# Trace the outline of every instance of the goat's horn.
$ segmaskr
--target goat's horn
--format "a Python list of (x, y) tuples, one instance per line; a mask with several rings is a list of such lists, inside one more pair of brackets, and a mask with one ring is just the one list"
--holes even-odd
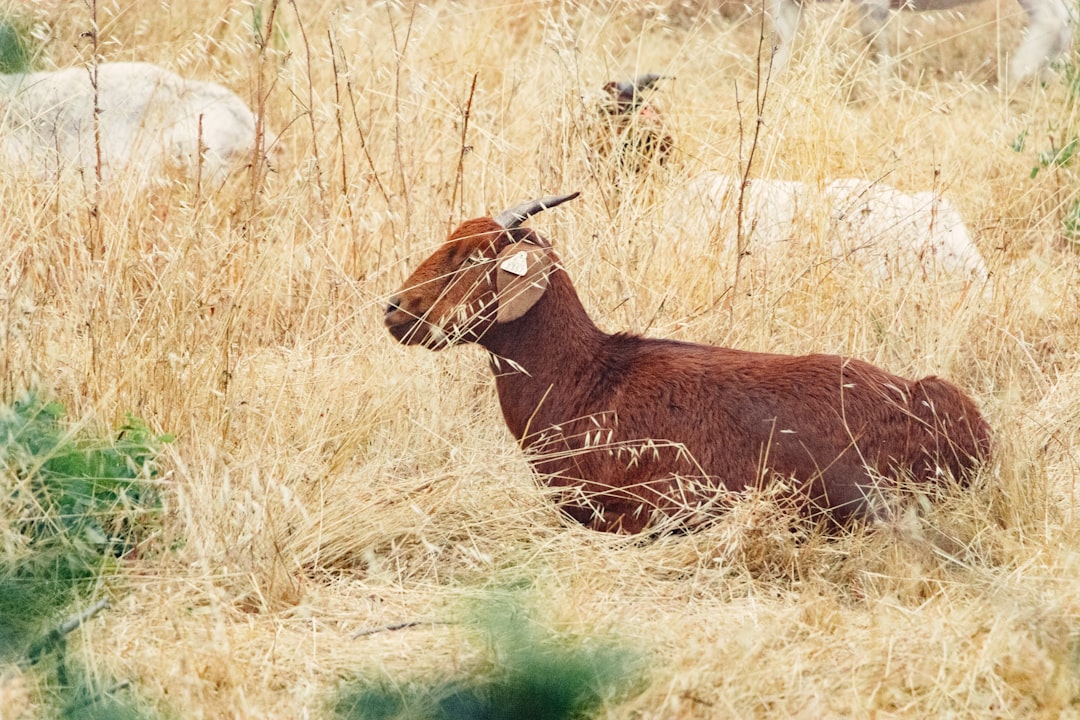
[(531, 216), (544, 210), (552, 208), (579, 196), (580, 192), (574, 192), (568, 195), (556, 196), (550, 196), (539, 199), (524, 202), (499, 214), (494, 218), (495, 222), (505, 229), (514, 229)]
[(672, 79), (668, 76), (652, 73), (647, 73), (635, 77), (631, 82), (632, 86), (637, 90), (642, 90), (651, 88), (657, 81), (661, 80)]

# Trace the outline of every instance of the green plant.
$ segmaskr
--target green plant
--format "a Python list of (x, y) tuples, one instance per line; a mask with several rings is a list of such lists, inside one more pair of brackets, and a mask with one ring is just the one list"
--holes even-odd
[(1063, 227), (1067, 240), (1073, 243), (1080, 243), (1080, 197), (1073, 200), (1072, 204), (1063, 219)]
[(1030, 176), (1033, 180), (1041, 169), (1052, 168), (1065, 168), (1069, 166), (1080, 143), (1080, 138), (1074, 135), (1059, 148), (1052, 139), (1050, 148), (1039, 153), (1037, 157), (1037, 163), (1031, 171)]
[(0, 460), (3, 466), (1, 491), (6, 551), (0, 555), (0, 659), (27, 668), (40, 665), (46, 678), (41, 694), (63, 718), (145, 718), (131, 703), (113, 698), (111, 690), (99, 687), (100, 681), (67, 659), (66, 638), (87, 619), (109, 605), (102, 600), (88, 610), (55, 626), (58, 616), (97, 582), (106, 566), (134, 548), (160, 511), (160, 499), (153, 480), (160, 474), (156, 459), (161, 446), (173, 438), (150, 432), (144, 422), (129, 416), (114, 438), (102, 437), (65, 423), (63, 406), (32, 393), (0, 410)]
[(641, 659), (638, 654), (615, 644), (588, 639), (562, 637), (541, 629), (534, 618), (512, 599), (505, 598), (482, 605), (473, 624), (484, 638), (491, 652), (486, 662), (466, 677), (411, 681), (401, 685), (355, 680), (340, 692), (333, 709), (337, 717), (350, 720), (505, 720), (528, 718), (535, 720), (562, 720), (591, 717), (603, 704), (632, 689), (641, 680)]
[[(1080, 195), (1076, 189), (1080, 186), (1073, 160), (1080, 148), (1080, 49), (1074, 49), (1073, 53), (1061, 63), (1060, 67), (1067, 92), (1066, 97), (1047, 124), (1048, 147), (1036, 153), (1029, 177), (1034, 180), (1043, 170), (1056, 181), (1055, 204), (1062, 232), (1066, 241), (1074, 246), (1080, 242)], [(1030, 129), (1025, 127), (1010, 144), (1016, 153), (1024, 152)], [(1080, 30), (1077, 31), (1077, 47), (1080, 48)]]
[(88, 557), (118, 557), (132, 550), (145, 527), (160, 511), (160, 500), (154, 480), (160, 472), (155, 460), (162, 444), (172, 441), (171, 435), (154, 435), (141, 420), (129, 416), (114, 439), (76, 432), (63, 425), (64, 407), (58, 403), (42, 401), (36, 394), (32, 394), (0, 411), (0, 457), (13, 484), (15, 497), (24, 496), (23, 521), (19, 524), (37, 552), (46, 554), (58, 548)]
[(30, 393), (22, 399), (0, 409), (0, 515), (5, 551), (0, 557), (0, 653), (20, 647), (97, 578), (107, 563), (132, 550), (154, 522), (160, 510), (160, 499), (153, 481), (159, 472), (155, 459), (162, 443), (172, 440), (168, 435), (153, 435), (141, 421), (130, 417), (113, 440), (65, 425), (63, 406)]
[(260, 51), (269, 49), (281, 55), (285, 55), (288, 48), (288, 32), (277, 20), (278, 0), (270, 0), (269, 8), (264, 10), (265, 1), (251, 3), (251, 18), (250, 23), (253, 42)]
[(26, 73), (32, 70), (37, 49), (37, 45), (31, 33), (29, 24), (15, 17), (0, 17), (0, 74)]

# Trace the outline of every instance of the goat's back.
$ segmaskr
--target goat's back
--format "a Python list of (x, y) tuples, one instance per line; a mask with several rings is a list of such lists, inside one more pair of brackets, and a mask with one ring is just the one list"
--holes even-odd
[(602, 529), (640, 530), (648, 521), (641, 507), (675, 517), (714, 502), (717, 489), (737, 491), (764, 484), (777, 476), (792, 479), (799, 495), (840, 521), (873, 511), (869, 504), (883, 482), (890, 484), (903, 475), (921, 483), (950, 475), (958, 479), (989, 454), (989, 429), (972, 401), (951, 383), (932, 376), (913, 382), (857, 360), (831, 355), (790, 356), (759, 353), (624, 335), (612, 335), (584, 375), (554, 383), (545, 403), (532, 412), (534, 435), (524, 441), (539, 471), (553, 478), (553, 484), (579, 488), (605, 509), (603, 515), (590, 523)]

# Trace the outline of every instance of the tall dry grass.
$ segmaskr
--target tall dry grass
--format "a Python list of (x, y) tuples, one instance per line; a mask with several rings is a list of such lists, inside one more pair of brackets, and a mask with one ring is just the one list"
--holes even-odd
[[(121, 184), (96, 201), (85, 186), (54, 187), (0, 174), (3, 302), (0, 386), (6, 399), (29, 385), (47, 388), (85, 423), (112, 426), (129, 411), (178, 438), (169, 448), (164, 536), (111, 584), (116, 606), (80, 634), (91, 665), (132, 682), (150, 701), (180, 717), (289, 718), (320, 716), (338, 679), (358, 672), (391, 680), (468, 667), (476, 652), (456, 625), (425, 625), (355, 637), (355, 632), (404, 622), (458, 620), (462, 604), (491, 588), (525, 583), (563, 631), (615, 635), (651, 658), (650, 685), (604, 715), (611, 718), (844, 717), (1074, 717), (1080, 714), (1080, 561), (1076, 487), (1080, 425), (1080, 272), (1060, 219), (1078, 191), (1066, 169), (1028, 177), (1038, 151), (1078, 123), (1062, 82), (1004, 98), (991, 85), (998, 48), (1016, 44), (1016, 18), (996, 24), (992, 7), (973, 8), (974, 26), (907, 18), (903, 76), (880, 79), (831, 12), (812, 12), (796, 68), (770, 87), (751, 175), (817, 182), (834, 177), (879, 178), (904, 190), (942, 189), (966, 217), (993, 272), (991, 293), (953, 291), (920, 281), (882, 286), (856, 268), (815, 255), (813, 227), (804, 253), (743, 267), (708, 242), (677, 252), (655, 215), (659, 203), (697, 169), (743, 170), (755, 119), (757, 20), (715, 18), (691, 4), (575, 3), (280, 3), (267, 33), (271, 3), (228, 0), (174, 3), (97, 1), (103, 59), (143, 60), (231, 87), (258, 109), (279, 139), (268, 172), (241, 171), (221, 189), (178, 180), (139, 194)], [(758, 350), (849, 353), (907, 375), (942, 374), (970, 389), (998, 433), (998, 455), (973, 486), (878, 529), (830, 540), (801, 536), (767, 499), (750, 501), (695, 535), (644, 540), (600, 535), (563, 523), (504, 429), (482, 355), (475, 347), (435, 353), (397, 346), (381, 326), (384, 300), (456, 222), (538, 194), (576, 189), (583, 198), (533, 222), (554, 241), (599, 325)], [(619, 176), (588, 144), (592, 111), (582, 99), (604, 82), (646, 70), (676, 76), (655, 97), (679, 144), (679, 161), (640, 180)], [(48, 64), (62, 67), (90, 61), (86, 4), (43, 0), (28, 5), (46, 34)], [(1027, 131), (1025, 150), (1009, 146)]]

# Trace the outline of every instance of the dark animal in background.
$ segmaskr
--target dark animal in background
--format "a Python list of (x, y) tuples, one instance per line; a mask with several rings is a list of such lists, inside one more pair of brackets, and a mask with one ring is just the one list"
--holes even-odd
[(590, 319), (549, 241), (521, 223), (531, 215), (576, 197), (577, 193), (525, 203), (497, 216), (467, 220), (412, 274), (386, 307), (385, 324), (399, 342), (438, 350), (459, 343), (477, 343), (487, 349), (505, 422), (543, 481), (560, 490), (558, 503), (566, 514), (589, 527), (603, 531), (638, 532), (666, 518), (689, 528), (722, 511), (733, 492), (779, 480), (790, 481), (791, 498), (807, 513), (841, 525), (851, 519), (876, 517), (882, 497), (902, 478), (929, 484), (951, 477), (960, 480), (990, 454), (990, 431), (971, 399), (955, 386), (934, 376), (910, 381), (862, 361), (831, 355), (794, 356), (759, 353), (602, 331)]
[(668, 77), (650, 73), (641, 75), (629, 81), (610, 81), (603, 86), (599, 105), (602, 122), (600, 128), (602, 135), (598, 144), (601, 154), (613, 157), (619, 168), (632, 173), (639, 173), (654, 165), (662, 165), (666, 163), (674, 151), (674, 140), (667, 131), (662, 114), (646, 102), (645, 93), (653, 88), (657, 82)]
[(665, 79), (663, 75), (649, 73), (641, 75), (629, 81), (610, 81), (604, 85), (603, 89), (614, 102), (606, 106), (607, 111), (612, 114), (628, 114), (641, 108), (644, 104), (644, 91), (651, 89), (658, 80)]

